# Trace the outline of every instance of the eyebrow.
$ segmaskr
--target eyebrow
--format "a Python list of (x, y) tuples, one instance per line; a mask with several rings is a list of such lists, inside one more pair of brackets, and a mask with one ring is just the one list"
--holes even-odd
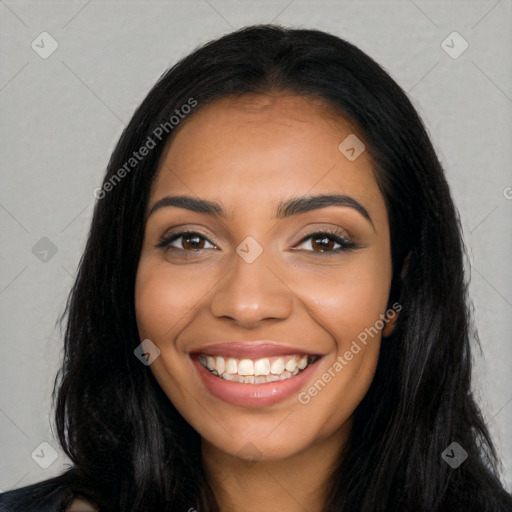
[[(274, 218), (284, 218), (308, 212), (313, 210), (335, 206), (349, 207), (359, 212), (374, 227), (373, 222), (367, 210), (357, 201), (349, 196), (338, 194), (330, 194), (326, 195), (321, 195), (292, 198), (280, 203), (277, 208)], [(200, 199), (189, 196), (182, 195), (180, 196), (167, 196), (157, 201), (147, 212), (146, 219), (157, 210), (163, 207), (177, 207), (187, 209), (195, 212), (207, 214), (216, 217), (227, 218), (227, 214), (220, 203), (204, 199)]]

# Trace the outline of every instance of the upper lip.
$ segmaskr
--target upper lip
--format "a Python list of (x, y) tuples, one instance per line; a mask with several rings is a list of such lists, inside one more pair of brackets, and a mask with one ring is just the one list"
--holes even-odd
[(217, 355), (238, 358), (251, 358), (268, 357), (286, 355), (322, 355), (298, 347), (294, 347), (273, 341), (267, 340), (260, 341), (238, 342), (218, 343), (204, 346), (190, 351), (191, 354), (203, 354), (215, 356)]

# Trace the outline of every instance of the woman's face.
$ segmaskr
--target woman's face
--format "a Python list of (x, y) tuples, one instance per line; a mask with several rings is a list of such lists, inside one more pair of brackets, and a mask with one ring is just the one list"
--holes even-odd
[[(155, 208), (148, 218), (136, 281), (136, 314), (141, 340), (148, 339), (161, 351), (149, 368), (175, 407), (204, 440), (223, 452), (243, 458), (277, 459), (293, 455), (346, 430), (354, 411), (369, 388), (376, 366), (382, 333), (393, 324), (384, 320), (391, 281), (390, 237), (386, 207), (371, 169), (371, 160), (351, 126), (313, 100), (294, 95), (278, 94), (221, 99), (205, 107), (183, 124), (162, 159), (147, 209)], [(178, 195), (189, 201), (168, 199)]]

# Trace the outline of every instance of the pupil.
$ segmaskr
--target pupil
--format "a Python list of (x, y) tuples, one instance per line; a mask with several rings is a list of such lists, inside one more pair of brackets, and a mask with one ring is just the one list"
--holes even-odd
[[(320, 237), (322, 238), (318, 238), (314, 239), (314, 245), (319, 245), (321, 250), (330, 249), (331, 249), (334, 242), (327, 237)], [(316, 243), (320, 240), (320, 244)]]
[(199, 245), (200, 247), (202, 240), (200, 237), (196, 236), (189, 236), (184, 238), (184, 244), (185, 248), (191, 249), (195, 249), (196, 250), (202, 248), (197, 246)]

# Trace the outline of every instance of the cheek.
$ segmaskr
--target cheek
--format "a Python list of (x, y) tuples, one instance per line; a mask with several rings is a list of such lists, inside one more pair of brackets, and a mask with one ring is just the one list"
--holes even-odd
[(388, 300), (391, 275), (390, 259), (377, 254), (355, 260), (345, 267), (314, 278), (303, 279), (301, 283), (300, 296), (303, 303), (308, 307), (310, 314), (315, 320), (331, 337), (332, 350), (321, 363), (314, 381), (297, 397), (307, 417), (316, 418), (320, 431), (327, 435), (348, 420), (364, 397), (373, 379), (378, 360), (383, 323), (382, 316), (385, 312)]
[(157, 340), (161, 343), (175, 338), (172, 336), (184, 326), (197, 305), (201, 303), (208, 289), (208, 284), (205, 279), (197, 279), (189, 273), (172, 271), (168, 262), (149, 258), (147, 261), (141, 260), (137, 273), (135, 288), (135, 307), (140, 336)]
[(175, 292), (171, 286), (163, 279), (158, 279), (156, 273), (146, 272), (139, 270), (136, 281), (135, 292), (135, 306), (137, 322), (141, 339), (146, 338), (153, 340), (160, 340), (171, 327), (173, 320), (176, 316), (176, 309), (179, 305)]
[[(391, 266), (390, 257), (386, 257), (386, 252), (376, 250), (350, 256), (342, 266), (323, 269), (321, 273), (295, 272), (294, 282), (289, 287), (294, 290), (302, 303), (306, 306), (310, 314), (322, 328), (330, 334), (339, 351), (345, 351), (353, 339), (357, 338), (360, 333), (374, 326), (386, 309), (388, 302), (391, 278)], [(383, 327), (379, 321), (379, 332)]]
[(297, 398), (303, 409), (304, 418), (311, 418), (320, 436), (329, 436), (350, 418), (368, 391), (374, 376), (378, 361), (381, 340), (382, 324), (381, 316), (385, 311), (388, 297), (387, 292), (389, 281), (383, 278), (378, 282), (353, 276), (341, 279), (331, 283), (342, 291), (323, 293), (318, 289), (314, 293), (314, 304), (316, 320), (331, 337), (332, 351), (323, 359), (315, 377)]
[[(344, 279), (333, 280), (333, 286), (337, 287), (338, 293), (331, 291), (316, 300), (321, 303), (323, 318), (322, 322), (325, 329), (331, 333), (337, 344), (339, 350), (346, 350), (351, 341), (359, 337), (360, 333), (364, 332), (375, 325), (385, 311), (388, 300), (389, 290), (389, 280), (376, 277), (370, 281), (367, 277), (359, 279), (353, 275)], [(382, 327), (379, 322), (380, 330)]]
[(188, 322), (192, 311), (194, 302), (197, 298), (197, 289), (186, 285), (178, 272), (170, 273), (168, 263), (149, 258), (142, 258), (137, 271), (135, 287), (135, 306), (137, 322), (140, 339), (150, 339), (161, 351), (160, 356), (154, 360), (150, 367), (151, 371), (168, 397), (180, 411), (192, 409), (182, 406), (187, 403), (187, 392), (183, 385), (187, 380), (187, 373), (191, 371), (186, 355), (180, 352), (175, 342), (176, 333), (181, 329), (183, 324)]

